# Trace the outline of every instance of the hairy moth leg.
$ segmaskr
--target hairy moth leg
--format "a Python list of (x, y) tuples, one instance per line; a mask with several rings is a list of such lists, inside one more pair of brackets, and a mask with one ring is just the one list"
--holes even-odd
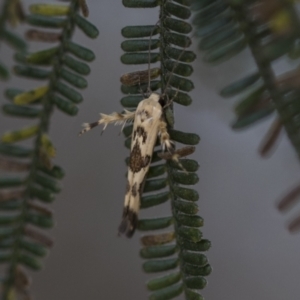
[(167, 125), (165, 121), (164, 120), (160, 120), (158, 126), (158, 134), (160, 138), (160, 142), (162, 146), (163, 151), (165, 151), (166, 148), (169, 152), (172, 152), (173, 150), (173, 143), (170, 139), (169, 133), (168, 133), (167, 129)]
[(125, 113), (121, 114), (122, 113), (117, 113), (115, 112), (109, 115), (104, 114), (100, 113), (101, 118), (97, 121), (92, 123), (85, 123), (81, 126), (85, 127), (79, 132), (79, 136), (80, 136), (86, 132), (97, 126), (101, 124), (104, 124), (103, 131), (106, 129), (107, 125), (111, 123), (115, 123), (115, 125), (123, 125), (122, 128), (123, 129), (127, 122), (130, 122), (134, 120), (135, 116), (135, 111), (131, 112), (125, 109)]
[(169, 157), (165, 159), (170, 159), (175, 161), (183, 171), (187, 173), (187, 172), (180, 162), (179, 159), (181, 156), (179, 152), (179, 154), (173, 149), (174, 147), (173, 143), (170, 139), (169, 133), (167, 131), (167, 125), (165, 121), (161, 120), (159, 126), (159, 130), (160, 142), (162, 146), (163, 151), (165, 151), (166, 148), (168, 151)]
[(180, 158), (187, 156), (195, 152), (195, 147), (193, 146), (187, 146), (176, 150), (172, 153), (167, 152), (161, 153), (158, 154), (159, 157), (166, 160), (171, 160), (175, 161), (180, 168), (186, 173), (188, 173), (187, 171), (180, 162)]

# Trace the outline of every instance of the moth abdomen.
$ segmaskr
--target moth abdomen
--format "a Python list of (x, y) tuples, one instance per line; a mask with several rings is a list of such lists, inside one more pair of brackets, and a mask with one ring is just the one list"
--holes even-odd
[(138, 217), (136, 212), (129, 208), (131, 207), (127, 206), (125, 208), (124, 206), (121, 224), (119, 226), (119, 234), (124, 234), (129, 238), (131, 238), (133, 235), (137, 227), (138, 221)]

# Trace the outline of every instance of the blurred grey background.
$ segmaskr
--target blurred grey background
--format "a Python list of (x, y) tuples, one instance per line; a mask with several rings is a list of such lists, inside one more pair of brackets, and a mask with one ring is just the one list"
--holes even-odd
[[(207, 254), (214, 271), (208, 278), (209, 284), (202, 292), (206, 299), (281, 300), (299, 300), (300, 261), (299, 257), (300, 235), (289, 235), (285, 224), (300, 211), (300, 205), (283, 216), (276, 209), (276, 201), (293, 186), (300, 181), (300, 164), (286, 137), (282, 136), (280, 144), (275, 154), (268, 160), (261, 159), (257, 153), (258, 146), (272, 119), (242, 132), (233, 132), (229, 125), (233, 119), (232, 106), (235, 100), (225, 100), (218, 96), (218, 91), (227, 84), (254, 70), (254, 64), (247, 50), (236, 58), (216, 67), (209, 66), (201, 62), (201, 54), (197, 51), (198, 59), (193, 64), (195, 71), (192, 78), (196, 87), (192, 92), (193, 104), (189, 107), (176, 106), (176, 128), (183, 131), (197, 133), (202, 137), (194, 157), (200, 164), (200, 181), (196, 188), (200, 195), (199, 213), (205, 219), (204, 236), (212, 241), (212, 248)], [(32, 291), (36, 299), (50, 300), (59, 299), (147, 299), (146, 280), (157, 275), (146, 275), (141, 271), (142, 260), (139, 256), (139, 232), (130, 240), (117, 236), (117, 227), (120, 221), (124, 197), (126, 168), (124, 161), (129, 151), (123, 146), (124, 138), (118, 135), (120, 128), (111, 126), (100, 136), (101, 128), (97, 128), (80, 138), (77, 135), (82, 123), (97, 120), (99, 112), (121, 111), (120, 76), (124, 73), (144, 68), (121, 65), (120, 58), (121, 28), (127, 25), (143, 24), (148, 25), (157, 23), (157, 9), (125, 9), (120, 1), (89, 0), (90, 20), (101, 30), (98, 40), (90, 40), (77, 30), (74, 41), (93, 49), (97, 57), (91, 66), (92, 72), (88, 77), (89, 87), (83, 91), (84, 99), (77, 117), (69, 117), (56, 110), (53, 116), (50, 135), (57, 149), (56, 163), (63, 167), (67, 174), (63, 182), (64, 187), (54, 203), (56, 226), (50, 233), (55, 239), (55, 245), (47, 259), (43, 260), (45, 267), (41, 272), (34, 273)], [(14, 77), (8, 82), (0, 82), (1, 92), (8, 87), (28, 88), (36, 86), (37, 82)], [(10, 129), (15, 129), (29, 122), (0, 116), (0, 132)], [(142, 212), (142, 216), (166, 216), (170, 214), (169, 203), (155, 209)], [(1, 44), (1, 59), (12, 65), (12, 50)], [(276, 62), (276, 69), (280, 73), (290, 66), (290, 62), (284, 59)], [(32, 44), (31, 49), (40, 49), (46, 45)], [(23, 0), (24, 4), (36, 3), (30, 0)]]

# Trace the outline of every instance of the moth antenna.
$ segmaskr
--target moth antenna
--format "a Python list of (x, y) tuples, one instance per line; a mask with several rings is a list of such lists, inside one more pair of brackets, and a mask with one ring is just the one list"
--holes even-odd
[[(154, 29), (152, 31), (150, 35), (148, 51), (148, 83), (147, 92), (150, 96), (151, 91), (150, 84), (151, 80), (150, 63), (151, 51), (151, 47), (152, 37), (156, 28), (157, 26), (158, 28), (158, 23), (161, 21), (157, 21), (155, 25), (154, 24)], [(143, 98), (144, 96), (145, 98), (144, 93), (141, 93), (143, 94)]]
[[(171, 74), (168, 79), (167, 83), (166, 84), (165, 90), (162, 95), (162, 97), (164, 97), (168, 88), (170, 84), (171, 79), (174, 73), (175, 68), (178, 66), (179, 62), (180, 59), (189, 45), (187, 44), (189, 43), (187, 43), (179, 55), (176, 62), (175, 63), (172, 69)], [(176, 95), (176, 97), (179, 91), (179, 88), (177, 88)], [(174, 95), (173, 100), (175, 97)]]
[(141, 89), (140, 76), (139, 79), (139, 83), (138, 81), (139, 89), (140, 94), (142, 94), (143, 98), (147, 98), (142, 88)]
[(108, 124), (113, 123), (116, 125), (123, 124), (129, 121), (133, 121), (135, 116), (135, 112), (130, 112), (132, 111), (125, 110), (125, 113), (121, 114), (122, 113), (113, 113), (109, 115), (100, 113), (101, 118), (97, 121), (92, 123), (83, 123), (84, 129), (80, 131), (79, 136), (97, 126), (101, 124), (105, 124), (102, 130), (101, 135), (106, 128)]
[(95, 122), (89, 123), (83, 123), (82, 125), (84, 128), (79, 132), (78, 136), (80, 136), (93, 128), (101, 124), (100, 121), (100, 120)]

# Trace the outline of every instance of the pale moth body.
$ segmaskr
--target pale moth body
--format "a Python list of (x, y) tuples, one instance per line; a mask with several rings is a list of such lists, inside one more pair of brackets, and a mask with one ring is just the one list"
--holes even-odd
[(80, 135), (88, 131), (97, 125), (104, 124), (104, 130), (109, 123), (122, 124), (124, 125), (128, 122), (134, 121), (133, 126), (131, 148), (128, 171), (126, 191), (122, 219), (119, 229), (119, 234), (124, 234), (128, 237), (132, 236), (137, 226), (140, 203), (146, 176), (150, 165), (154, 147), (159, 136), (163, 150), (171, 151), (173, 146), (167, 131), (167, 125), (164, 119), (163, 108), (160, 94), (152, 93), (149, 97), (140, 102), (135, 112), (126, 111), (122, 114), (118, 113), (113, 113), (109, 115), (101, 114), (101, 119), (93, 123), (83, 123), (84, 129), (78, 134)]
[(127, 183), (124, 206), (123, 217), (119, 230), (120, 233), (125, 233), (128, 237), (133, 234), (137, 224), (137, 216), (140, 206), (140, 201), (146, 176), (150, 165), (153, 151), (158, 135), (160, 132), (162, 125), (163, 108), (159, 102), (160, 97), (158, 94), (152, 93), (149, 98), (145, 99), (139, 103), (135, 113), (135, 117), (133, 126), (131, 148), (128, 171)]

